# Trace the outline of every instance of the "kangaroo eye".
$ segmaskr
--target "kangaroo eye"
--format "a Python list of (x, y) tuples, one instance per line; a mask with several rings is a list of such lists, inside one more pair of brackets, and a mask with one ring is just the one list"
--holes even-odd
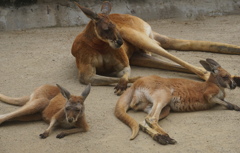
[(229, 78), (229, 76), (228, 76), (221, 77), (225, 80), (228, 80)]
[(137, 106), (138, 106), (142, 103), (140, 102), (139, 102), (134, 105)]

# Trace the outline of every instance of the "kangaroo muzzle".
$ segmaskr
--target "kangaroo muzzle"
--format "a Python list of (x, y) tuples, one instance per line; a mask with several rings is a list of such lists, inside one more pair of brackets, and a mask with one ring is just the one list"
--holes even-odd
[(237, 83), (233, 80), (231, 80), (230, 87), (230, 89), (235, 89), (237, 87)]

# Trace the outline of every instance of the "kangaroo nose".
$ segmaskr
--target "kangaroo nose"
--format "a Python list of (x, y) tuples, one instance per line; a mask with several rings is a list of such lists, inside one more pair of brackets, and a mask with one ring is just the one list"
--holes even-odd
[(120, 47), (123, 43), (124, 42), (120, 39), (119, 40), (118, 38), (117, 43)]
[(231, 88), (231, 89), (235, 89), (237, 86), (236, 82), (234, 81), (232, 81)]
[(73, 122), (73, 118), (68, 118), (68, 122), (71, 123)]

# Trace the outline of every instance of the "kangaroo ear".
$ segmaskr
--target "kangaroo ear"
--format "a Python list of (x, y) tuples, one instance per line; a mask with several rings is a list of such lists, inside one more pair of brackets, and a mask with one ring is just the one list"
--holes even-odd
[(91, 88), (91, 84), (88, 84), (88, 85), (82, 93), (81, 96), (85, 99), (86, 99), (90, 92)]
[(70, 95), (71, 95), (69, 91), (57, 84), (56, 84), (59, 89), (60, 89), (61, 93), (66, 99), (70, 99)]
[(103, 3), (101, 8), (101, 12), (104, 14), (109, 15), (111, 11), (112, 6), (110, 2), (106, 1), (104, 2)]
[(218, 68), (221, 67), (217, 62), (212, 59), (206, 59), (206, 61), (202, 60), (200, 60), (200, 64), (208, 71), (212, 72), (213, 73), (218, 73)]
[(98, 14), (89, 9), (84, 7), (80, 5), (76, 2), (74, 2), (82, 11), (87, 17), (93, 20), (98, 20), (99, 18), (98, 19)]
[(200, 63), (206, 70), (211, 72), (212, 70), (212, 69), (209, 64), (205, 61), (204, 60), (200, 60)]
[(210, 64), (210, 65), (216, 69), (217, 68), (221, 67), (220, 64), (219, 64), (214, 60), (209, 58), (205, 60)]

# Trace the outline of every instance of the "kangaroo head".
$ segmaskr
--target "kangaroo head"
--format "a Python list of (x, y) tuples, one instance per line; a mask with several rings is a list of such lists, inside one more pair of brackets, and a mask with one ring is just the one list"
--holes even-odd
[(230, 73), (229, 73), (224, 69), (218, 63), (212, 59), (206, 59), (206, 61), (202, 60), (200, 62), (201, 64), (206, 70), (211, 72), (211, 74), (208, 80), (211, 81), (212, 81), (219, 86), (223, 88), (234, 89), (235, 89), (237, 85), (233, 78), (232, 78)]
[(110, 20), (108, 15), (109, 15), (111, 11), (111, 7), (112, 7), (110, 3), (106, 1), (107, 2), (103, 2), (101, 10), (101, 13), (98, 14), (94, 12), (89, 9), (82, 6), (75, 2), (76, 5), (82, 10), (85, 15), (91, 19), (94, 25), (94, 29), (96, 34), (99, 39), (107, 43), (114, 49), (120, 48), (122, 46), (123, 42), (123, 40), (119, 33), (118, 29), (117, 29), (115, 24)]
[(84, 102), (90, 92), (91, 86), (90, 84), (89, 84), (82, 93), (81, 96), (77, 96), (71, 95), (69, 91), (59, 85), (56, 86), (58, 86), (60, 90), (62, 95), (66, 98), (66, 102), (64, 110), (66, 118), (66, 119), (69, 123), (73, 123), (77, 121), (79, 117), (83, 116), (84, 114), (84, 108), (85, 110)]

